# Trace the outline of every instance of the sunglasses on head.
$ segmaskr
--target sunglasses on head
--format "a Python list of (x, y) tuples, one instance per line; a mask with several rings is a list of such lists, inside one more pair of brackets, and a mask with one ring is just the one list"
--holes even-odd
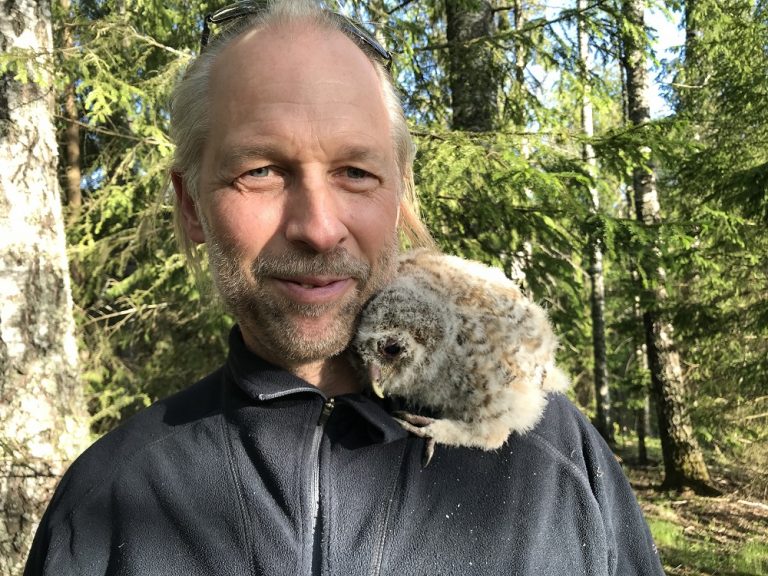
[[(266, 9), (266, 2), (252, 1), (238, 2), (224, 7), (205, 16), (201, 36), (201, 53), (209, 43), (211, 32), (211, 26), (233, 21), (242, 17), (258, 14)], [(381, 60), (388, 71), (391, 65), (391, 54), (367, 31), (360, 24), (345, 16), (336, 12), (325, 10), (323, 11), (337, 22), (341, 30), (352, 40), (365, 51), (372, 51), (375, 56)]]

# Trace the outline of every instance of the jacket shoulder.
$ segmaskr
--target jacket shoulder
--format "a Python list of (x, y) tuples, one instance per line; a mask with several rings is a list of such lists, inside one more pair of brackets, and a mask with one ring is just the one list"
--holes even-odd
[(549, 395), (548, 402), (541, 419), (533, 431), (534, 435), (549, 444), (555, 449), (569, 457), (574, 444), (577, 440), (579, 444), (600, 442), (601, 438), (598, 432), (581, 411), (563, 393), (554, 393)]
[(657, 550), (633, 491), (619, 462), (608, 445), (587, 418), (562, 393), (551, 396), (544, 414), (537, 427), (526, 436), (524, 441), (536, 445), (537, 450), (558, 461), (561, 467), (569, 470), (571, 477), (593, 496), (599, 510), (608, 544), (611, 574), (632, 575), (663, 574)]
[(178, 435), (192, 426), (208, 423), (221, 411), (222, 385), (222, 369), (219, 369), (191, 386), (142, 410), (97, 440), (74, 461), (61, 479), (48, 510), (56, 510), (57, 514), (68, 514), (95, 491), (119, 478), (127, 468), (140, 461), (140, 455), (150, 448), (159, 446), (164, 440)]
[(580, 410), (562, 393), (551, 394), (541, 419), (533, 430), (521, 436), (518, 440), (533, 446), (536, 451), (545, 455), (544, 457), (556, 460), (581, 482), (586, 483), (592, 492), (596, 486), (595, 478), (607, 478), (606, 475), (617, 476), (625, 481), (621, 468), (611, 450), (596, 429)]

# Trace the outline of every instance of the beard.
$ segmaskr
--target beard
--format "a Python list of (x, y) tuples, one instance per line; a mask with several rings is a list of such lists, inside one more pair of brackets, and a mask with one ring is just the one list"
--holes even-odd
[[(262, 353), (268, 350), (270, 358), (265, 359), (280, 363), (302, 363), (323, 360), (337, 355), (345, 349), (353, 336), (359, 314), (367, 300), (392, 278), (398, 249), (397, 234), (384, 247), (373, 264), (355, 258), (342, 248), (326, 253), (318, 253), (291, 248), (279, 253), (264, 252), (244, 266), (242, 257), (238, 250), (208, 230), (207, 235), (209, 261), (217, 289), (226, 306), (234, 316), (244, 332), (255, 337), (265, 350), (256, 351)], [(313, 276), (350, 277), (356, 282), (354, 287), (335, 302), (313, 304), (296, 302), (270, 287), (270, 278), (312, 277)], [(303, 320), (319, 318), (331, 314), (330, 321), (319, 330), (309, 330), (301, 325)]]

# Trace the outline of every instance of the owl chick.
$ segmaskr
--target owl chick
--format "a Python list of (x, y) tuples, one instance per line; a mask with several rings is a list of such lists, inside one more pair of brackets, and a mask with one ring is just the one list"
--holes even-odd
[(415, 250), (399, 258), (397, 278), (366, 303), (351, 347), (372, 388), (379, 394), (404, 398), (409, 404), (426, 409), (438, 417), (432, 418), (410, 413), (399, 413), (399, 422), (407, 431), (427, 439), (425, 466), (431, 458), (435, 443), (492, 450), (501, 446), (512, 432), (525, 432), (534, 427), (545, 409), (548, 392), (564, 391), (568, 385), (568, 377), (554, 364), (557, 341), (545, 311), (522, 294), (516, 285), (499, 270), (474, 262), (425, 250)]

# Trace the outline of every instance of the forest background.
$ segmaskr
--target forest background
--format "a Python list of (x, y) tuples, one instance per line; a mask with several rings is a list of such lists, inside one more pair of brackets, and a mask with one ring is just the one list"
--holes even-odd
[[(764, 0), (578, 0), (554, 2), (519, 0), (348, 0), (332, 7), (365, 23), (394, 54), (393, 68), (417, 144), (416, 179), (424, 218), (443, 250), (498, 266), (548, 309), (562, 341), (559, 362), (573, 377), (572, 397), (616, 450), (642, 502), (669, 574), (768, 574), (768, 306), (768, 196), (768, 2)], [(173, 0), (60, 0), (56, 3), (2, 0), (0, 22), (0, 199), (0, 449), (0, 574), (18, 574), (40, 513), (66, 463), (88, 443), (149, 403), (195, 381), (222, 361), (230, 320), (193, 280), (174, 242), (167, 174), (172, 147), (168, 137), (169, 89), (198, 49), (203, 14), (221, 5)], [(665, 55), (654, 51), (659, 36), (644, 20), (649, 10), (680, 23), (682, 41)], [(652, 85), (661, 86), (666, 114), (652, 119), (649, 102)]]

